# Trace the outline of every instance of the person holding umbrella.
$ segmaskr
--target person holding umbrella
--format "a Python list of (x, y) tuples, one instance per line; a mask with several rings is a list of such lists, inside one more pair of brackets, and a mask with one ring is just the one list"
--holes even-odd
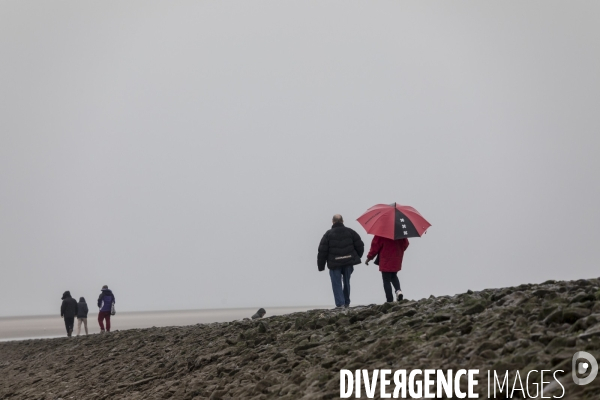
[[(379, 270), (382, 274), (383, 284), (387, 302), (393, 302), (395, 293), (397, 301), (401, 301), (403, 297), (397, 273), (402, 269), (402, 261), (404, 253), (409, 245), (408, 239), (404, 238), (393, 240), (379, 236), (375, 236), (372, 241), (370, 250), (367, 256), (366, 265), (377, 256), (374, 264), (379, 265)], [(395, 290), (392, 293), (392, 284)]]
[(358, 234), (350, 228), (344, 226), (342, 216), (337, 214), (332, 217), (332, 228), (325, 233), (320, 242), (318, 249), (317, 263), (319, 271), (324, 271), (326, 264), (329, 269), (329, 273), (332, 285), (336, 309), (348, 308), (350, 304), (350, 278), (354, 269), (352, 265), (361, 264), (361, 258), (364, 252), (364, 244)]
[[(369, 233), (374, 235), (370, 250), (367, 256), (366, 265), (376, 257), (375, 262), (382, 274), (383, 284), (387, 302), (393, 302), (395, 293), (397, 301), (402, 301), (403, 295), (397, 274), (401, 270), (404, 253), (409, 245), (408, 237), (421, 237), (431, 225), (413, 207), (400, 205), (394, 203), (389, 205), (379, 204), (372, 207), (360, 217), (357, 220), (365, 229)], [(394, 286), (394, 292), (391, 291)]]

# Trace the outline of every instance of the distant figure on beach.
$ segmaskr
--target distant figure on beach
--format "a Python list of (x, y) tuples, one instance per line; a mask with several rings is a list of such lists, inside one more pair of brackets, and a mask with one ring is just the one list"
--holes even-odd
[[(395, 293), (397, 302), (403, 300), (403, 295), (397, 274), (401, 270), (403, 257), (405, 251), (409, 245), (408, 239), (404, 238), (396, 240), (386, 238), (378, 236), (374, 236), (365, 264), (368, 265), (369, 262), (376, 257), (375, 264), (379, 265), (379, 270), (382, 274), (383, 284), (387, 302), (393, 302)], [(394, 292), (392, 292), (392, 284), (394, 288)]]
[(78, 311), (78, 305), (76, 300), (71, 297), (70, 291), (65, 291), (62, 296), (61, 315), (64, 319), (65, 327), (67, 332), (67, 336), (71, 338), (73, 330), (75, 316), (77, 315)]
[(332, 285), (336, 309), (347, 308), (350, 304), (350, 280), (354, 265), (360, 264), (364, 249), (364, 244), (358, 234), (353, 230), (344, 226), (342, 216), (337, 214), (332, 217), (332, 228), (325, 233), (320, 242), (318, 249), (317, 263), (319, 271), (323, 271), (327, 264)]
[(78, 323), (77, 332), (77, 336), (79, 336), (81, 331), (81, 327), (82, 323), (84, 324), (85, 334), (88, 335), (87, 317), (88, 313), (88, 307), (84, 297), (80, 297), (78, 305), (77, 318)]
[[(107, 285), (103, 285), (97, 304), (100, 309), (98, 316), (98, 320), (100, 327), (102, 333), (106, 332), (110, 332), (111, 322), (110, 324), (111, 311), (115, 302), (115, 297), (111, 290), (109, 290)], [(103, 321), (106, 321), (106, 331), (104, 325)]]

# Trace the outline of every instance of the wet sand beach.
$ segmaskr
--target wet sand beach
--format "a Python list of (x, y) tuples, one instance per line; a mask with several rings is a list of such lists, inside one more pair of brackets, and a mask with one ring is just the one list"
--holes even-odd
[[(111, 318), (111, 331), (141, 328), (192, 325), (200, 323), (226, 322), (249, 318), (256, 312), (258, 308), (233, 308), (226, 309), (187, 310), (169, 311), (121, 312)], [(45, 316), (0, 317), (0, 341), (59, 337), (66, 336), (63, 319), (59, 315)], [(332, 308), (327, 306), (306, 306), (302, 307), (280, 307), (266, 308), (267, 316), (279, 315), (319, 308)], [(90, 312), (88, 316), (88, 329), (90, 334), (95, 334), (100, 332), (97, 320), (97, 313)], [(75, 326), (75, 334), (77, 327), (77, 320)], [(82, 334), (85, 332), (82, 324)]]

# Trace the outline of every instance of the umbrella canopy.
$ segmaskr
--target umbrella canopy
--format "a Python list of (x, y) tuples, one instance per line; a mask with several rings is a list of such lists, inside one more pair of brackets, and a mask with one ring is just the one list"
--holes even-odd
[(405, 206), (394, 203), (392, 204), (379, 204), (370, 208), (360, 217), (356, 220), (366, 229), (367, 233), (395, 240), (404, 238), (415, 237), (421, 237), (431, 225), (417, 210), (409, 206)]

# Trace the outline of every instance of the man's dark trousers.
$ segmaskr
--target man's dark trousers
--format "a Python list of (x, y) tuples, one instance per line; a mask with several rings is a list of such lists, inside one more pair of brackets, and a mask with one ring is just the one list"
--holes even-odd
[(65, 326), (67, 333), (69, 333), (73, 331), (75, 317), (67, 317), (65, 316), (64, 318)]
[(352, 273), (354, 269), (352, 265), (350, 265), (329, 270), (336, 307), (345, 306), (350, 306), (350, 278)]

